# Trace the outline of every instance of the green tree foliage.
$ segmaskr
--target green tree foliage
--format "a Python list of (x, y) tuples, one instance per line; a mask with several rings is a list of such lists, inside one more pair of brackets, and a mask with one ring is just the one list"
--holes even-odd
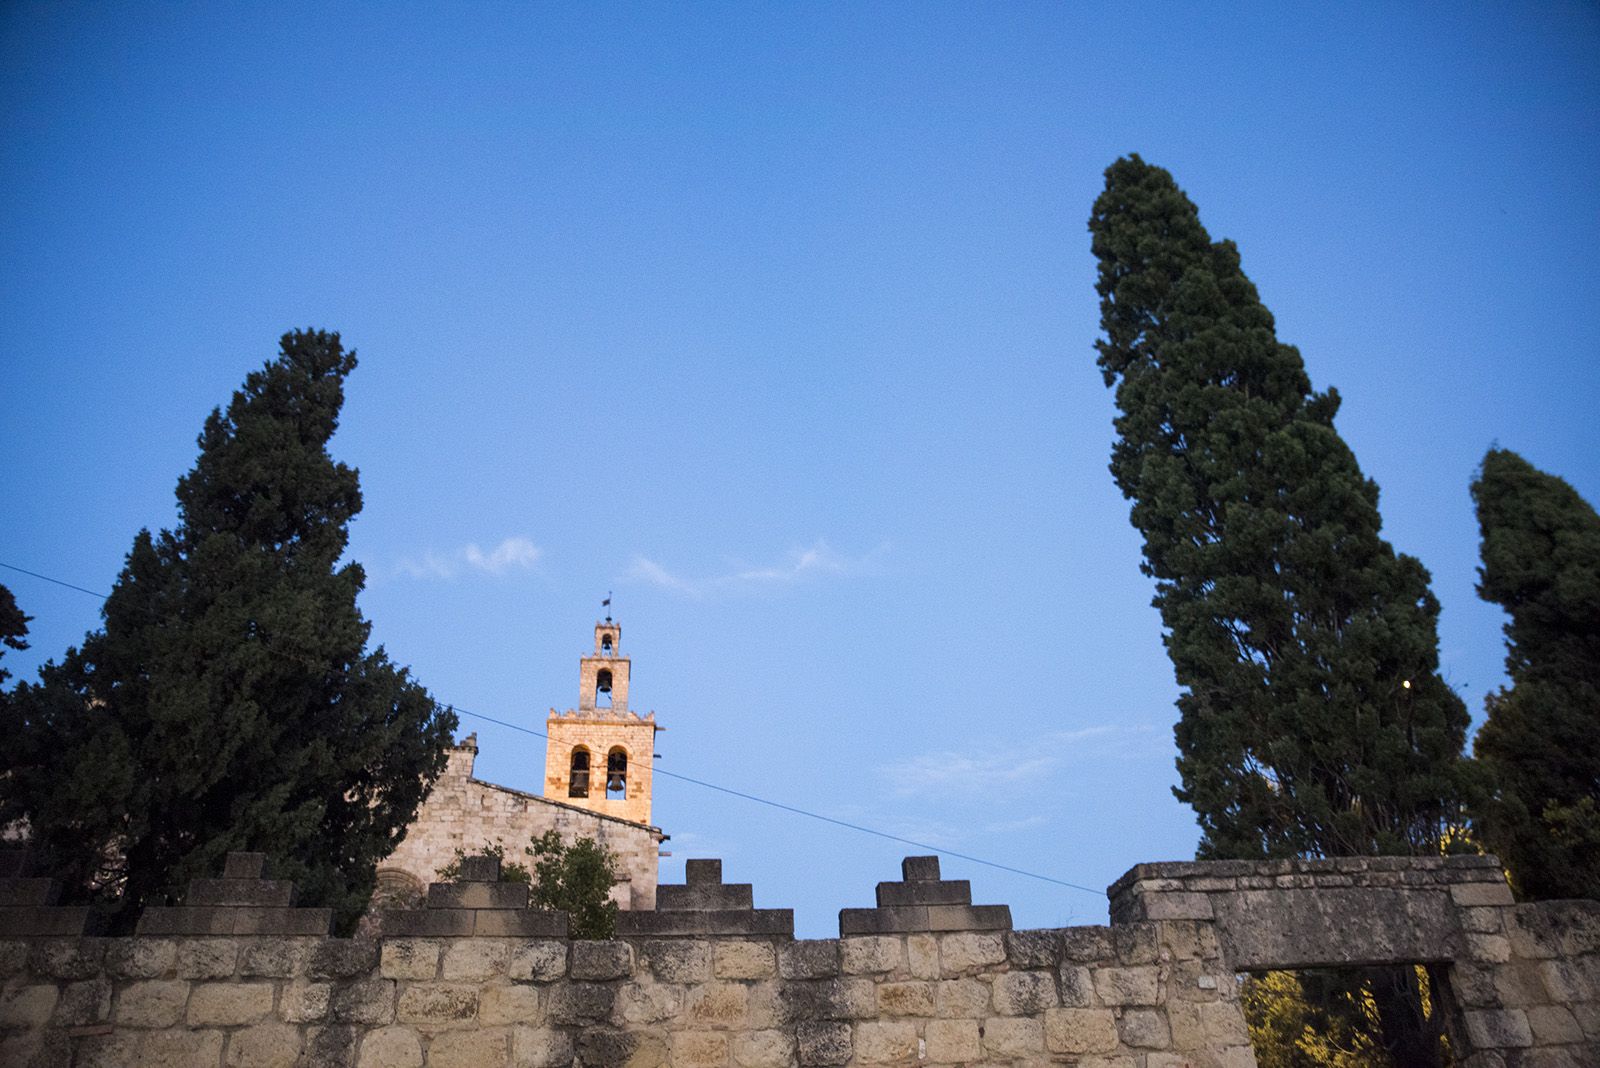
[(1424, 566), (1381, 539), (1377, 492), (1334, 427), (1337, 392), (1314, 393), (1297, 349), (1281, 343), (1232, 242), (1210, 240), (1196, 209), (1166, 171), (1132, 156), (1112, 164), (1090, 220), (1105, 338), (1097, 342), (1098, 363), (1120, 406), (1111, 469), (1144, 538), (1144, 571), (1155, 578), (1168, 649), (1179, 684), (1179, 797), (1195, 807), (1203, 833), (1200, 855), (1219, 858), (1434, 853), (1457, 819), (1472, 776), (1461, 754), (1469, 717), (1463, 704), (1437, 673), (1436, 605)]
[(1600, 897), (1600, 516), (1566, 481), (1538, 470), (1513, 451), (1490, 449), (1472, 486), (1482, 536), (1479, 593), (1511, 614), (1505, 629), (1510, 686), (1487, 697), (1487, 718), (1475, 740), (1475, 754), (1491, 773), (1497, 790), (1475, 820), (1479, 838), (1506, 862), (1519, 893), (1530, 898)]
[[(6, 648), (18, 651), (26, 650), (28, 646), (26, 639), (28, 631), (27, 624), (32, 617), (25, 615), (17, 605), (13, 593), (5, 586), (0, 584), (0, 659), (2, 659)], [(4, 667), (0, 667), (0, 687), (11, 676)]]
[[(557, 832), (552, 830), (533, 838), (524, 852), (531, 859), (532, 867), (505, 859), (504, 845), (488, 843), (474, 855), (491, 856), (501, 861), (500, 882), (530, 883), (530, 906), (568, 912), (570, 937), (585, 939), (606, 939), (614, 935), (619, 907), (610, 897), (610, 890), (619, 880), (615, 857), (608, 848), (589, 837), (579, 837), (568, 846)], [(457, 848), (454, 861), (437, 871), (441, 880), (458, 880), (465, 851)]]
[(278, 356), (250, 375), (227, 407), (206, 419), (196, 465), (177, 483), (178, 523), (172, 531), (140, 531), (103, 610), (104, 626), (41, 671), (38, 684), (18, 686), (6, 736), (15, 741), (0, 815), (27, 814), (43, 861), (65, 876), (73, 890), (116, 903), (123, 923), (142, 906), (172, 901), (193, 877), (215, 875), (229, 850), (260, 850), (271, 855), (278, 876), (296, 881), (304, 903), (332, 906), (346, 923), (363, 908), (373, 887), (376, 861), (393, 850), (443, 764), (454, 719), (379, 648), (366, 650), (370, 627), (355, 605), (365, 577), (359, 564), (339, 562), (361, 500), (356, 470), (331, 459), (325, 447), (337, 427), (345, 379), (357, 362), (335, 333), (287, 333)]
[[(1240, 1000), (1259, 1068), (1405, 1068), (1418, 1063), (1452, 1064), (1454, 1059), (1432, 993), (1431, 975), (1422, 966), (1401, 966), (1376, 971), (1364, 982), (1353, 982), (1349, 973), (1334, 970), (1278, 971), (1244, 977)], [(1413, 1029), (1431, 1048), (1420, 1057), (1385, 1045), (1374, 983), (1416, 990), (1421, 1017)]]
[(567, 846), (553, 829), (533, 840), (526, 852), (533, 862), (532, 904), (536, 907), (562, 910), (568, 912), (571, 937), (587, 939), (605, 939), (614, 935), (619, 907), (608, 895), (619, 878), (614, 856), (607, 848), (591, 838), (581, 837)]

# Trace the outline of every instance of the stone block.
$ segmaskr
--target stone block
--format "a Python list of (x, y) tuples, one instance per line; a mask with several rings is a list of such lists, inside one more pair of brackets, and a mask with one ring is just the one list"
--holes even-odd
[(980, 1018), (989, 1015), (991, 1001), (989, 984), (973, 979), (944, 980), (935, 984), (936, 1014), (941, 1018)]
[(1096, 963), (1115, 959), (1115, 952), (1112, 945), (1111, 928), (1103, 926), (1086, 926), (1061, 929), (1060, 933), (1063, 959), (1077, 963)]
[(21, 972), (27, 964), (28, 956), (28, 943), (21, 939), (0, 940), (0, 976), (9, 976)]
[(409, 1028), (400, 1026), (389, 1026), (368, 1032), (361, 1038), (357, 1068), (422, 1068), (423, 1060), (421, 1045), (417, 1033)]
[(905, 935), (905, 945), (908, 969), (913, 978), (928, 980), (938, 979), (940, 975), (937, 937), (929, 932)]
[(140, 1068), (193, 1068), (220, 1064), (225, 1033), (217, 1030), (166, 1030), (147, 1032), (141, 1038), (137, 1063)]
[(506, 1029), (469, 1029), (444, 1032), (434, 1036), (429, 1045), (427, 1060), (428, 1068), (508, 1068), (511, 1055), (511, 1035)]
[(516, 1068), (564, 1068), (573, 1061), (573, 1050), (570, 1035), (555, 1029), (520, 1026), (513, 1029), (513, 1063)]
[(721, 979), (766, 979), (776, 975), (776, 957), (773, 945), (766, 941), (729, 940), (716, 943), (714, 947), (713, 960), (714, 974)]
[(712, 944), (706, 941), (663, 941), (646, 941), (640, 948), (649, 969), (660, 981), (671, 983), (689, 983), (702, 982), (711, 978)]
[(477, 1015), (480, 1023), (489, 1026), (496, 1026), (517, 1024), (530, 1025), (541, 1025), (544, 1019), (537, 987), (524, 984), (488, 985), (481, 990)]
[(552, 1022), (561, 1025), (580, 1025), (608, 1019), (614, 1006), (615, 994), (612, 988), (600, 984), (574, 982), (554, 987), (551, 991), (546, 1012)]
[(997, 976), (992, 985), (994, 1011), (1003, 1016), (1034, 1016), (1058, 1005), (1056, 982), (1052, 973), (1035, 971), (1014, 971)]
[(935, 1014), (935, 987), (933, 983), (924, 981), (886, 982), (877, 986), (878, 1012), (884, 1016), (903, 1016), (930, 1017)]
[(1004, 936), (1007, 958), (1012, 966), (1018, 968), (1030, 968), (1053, 967), (1060, 961), (1062, 949), (1062, 932), (1057, 930), (1030, 930), (1026, 931), (1009, 931)]
[(59, 899), (60, 886), (56, 880), (48, 878), (22, 878), (0, 878), (0, 907), (45, 906), (54, 906)]
[(1006, 957), (1004, 938), (1001, 934), (954, 933), (941, 936), (940, 945), (941, 974), (947, 977), (983, 970), (1004, 961)]
[(480, 990), (474, 983), (408, 983), (399, 995), (394, 1017), (399, 1023), (426, 1025), (432, 1027), (460, 1025), (472, 1021), (478, 1014)]
[(1164, 1012), (1151, 1009), (1133, 1009), (1124, 1012), (1117, 1023), (1123, 1044), (1133, 1048), (1158, 1050), (1168, 1048), (1172, 1042), (1167, 1019)]
[(839, 928), (841, 936), (908, 933), (929, 931), (928, 908), (924, 906), (901, 906), (882, 908), (851, 908), (841, 909), (839, 915)]
[(926, 1027), (926, 1050), (928, 1060), (935, 1064), (953, 1064), (974, 1062), (982, 1057), (978, 1021), (962, 1019), (958, 1020), (930, 1020)]
[(1114, 926), (1111, 931), (1113, 947), (1118, 963), (1125, 965), (1144, 965), (1156, 963), (1159, 958), (1160, 938), (1160, 925), (1152, 922), (1141, 922)]
[(310, 947), (307, 939), (290, 937), (273, 937), (256, 939), (245, 943), (239, 958), (239, 975), (246, 977), (289, 978), (297, 974), (309, 955)]
[(228, 1039), (223, 1068), (295, 1068), (300, 1056), (302, 1045), (300, 1032), (298, 1028), (279, 1023), (264, 1023), (233, 1032)]
[(902, 858), (902, 878), (904, 882), (923, 881), (937, 881), (941, 880), (939, 856), (913, 856)]
[(294, 903), (295, 891), (293, 882), (277, 880), (230, 879), (203, 878), (191, 880), (183, 900), (186, 906), (222, 906), (289, 907)]
[(367, 975), (379, 967), (380, 947), (378, 942), (362, 939), (326, 939), (316, 944), (313, 948), (307, 968), (307, 977), (316, 980), (349, 978)]
[(690, 991), (686, 994), (685, 1018), (692, 1027), (708, 1029), (737, 1029), (744, 1026), (748, 1007), (748, 990), (743, 984), (732, 982), (713, 982)]
[(421, 939), (391, 938), (382, 943), (380, 962), (380, 975), (385, 979), (431, 980), (437, 977), (443, 942), (435, 940)]
[(633, 974), (634, 964), (632, 947), (624, 941), (574, 941), (571, 947), (569, 973), (574, 980), (604, 981), (629, 977)]
[(258, 852), (229, 852), (224, 863), (223, 878), (231, 880), (261, 880), (265, 874), (266, 854)]
[(840, 939), (820, 939), (816, 940), (800, 940), (780, 946), (778, 950), (779, 964), (779, 974), (785, 979), (809, 979), (834, 977), (840, 973), (841, 963)]
[(65, 980), (78, 980), (91, 978), (100, 974), (103, 967), (106, 944), (105, 940), (96, 938), (55, 938), (31, 943), (28, 963), (35, 974)]
[(770, 1029), (739, 1032), (733, 1036), (732, 1051), (734, 1063), (742, 1068), (786, 1068), (793, 1062), (795, 1042), (785, 1031)]
[(108, 941), (104, 965), (107, 973), (116, 978), (154, 978), (162, 976), (174, 968), (176, 961), (176, 943), (168, 939), (138, 938), (119, 938)]
[(666, 884), (657, 886), (656, 909), (663, 911), (709, 910), (740, 910), (753, 908), (753, 887), (749, 884), (686, 885)]
[(83, 1027), (103, 1023), (109, 1019), (112, 999), (112, 985), (109, 979), (100, 978), (66, 983), (62, 988), (52, 1018), (53, 1025), (59, 1027)]
[(20, 906), (16, 907), (0, 907), (0, 937), (69, 937), (87, 934), (100, 929), (102, 918), (87, 906)]
[(903, 968), (903, 940), (899, 936), (870, 936), (846, 937), (840, 940), (841, 956), (841, 970), (846, 974), (868, 974), (892, 972)]
[(881, 907), (928, 905), (971, 905), (970, 881), (964, 880), (951, 881), (917, 882), (880, 882), (876, 888), (876, 904)]
[(610, 1027), (588, 1027), (579, 1033), (576, 1045), (578, 1061), (586, 1068), (623, 1068), (626, 1064), (636, 1068), (659, 1065), (665, 1060), (667, 1051), (664, 1040), (658, 1035), (649, 1032), (635, 1033)]
[[(124, 1030), (105, 1034), (86, 1035), (77, 1040), (72, 1054), (74, 1068), (127, 1068), (138, 1063), (137, 1049), (142, 1036), (140, 1032)], [(23, 1064), (28, 1062), (22, 1056), (9, 1060), (4, 1043), (0, 1043), (0, 1064)]]
[(1220, 1049), (1235, 1046), (1248, 1046), (1250, 1042), (1247, 1024), (1238, 1001), (1227, 1000), (1214, 1002), (1204, 1002), (1199, 1005), (1199, 1014), (1207, 1043), (1213, 1048)]
[(232, 934), (236, 917), (234, 909), (227, 907), (165, 907), (149, 906), (142, 912), (136, 926), (136, 933), (140, 935), (183, 935), (196, 936)]
[(1512, 956), (1510, 939), (1503, 935), (1467, 933), (1463, 936), (1466, 943), (1466, 953), (1469, 959), (1486, 963), (1501, 964), (1510, 961)]
[(473, 934), (479, 937), (566, 938), (570, 929), (568, 913), (556, 910), (534, 909), (476, 910), (473, 914), (475, 923)]
[(427, 904), (428, 909), (525, 909), (529, 907), (530, 888), (527, 883), (491, 882), (460, 882), (456, 883), (433, 883), (428, 887)]
[(1463, 1018), (1469, 1040), (1475, 1050), (1527, 1048), (1532, 1045), (1532, 1034), (1526, 1014), (1521, 1010), (1502, 1010), (1483, 1009), (1464, 1011)]
[(1167, 920), (1209, 920), (1213, 918), (1213, 913), (1210, 895), (1196, 892), (1175, 892), (1147, 895), (1141, 898), (1139, 912), (1142, 919), (1150, 921)]
[(832, 1020), (869, 1019), (877, 1013), (876, 986), (868, 979), (840, 978), (825, 980), (797, 980), (784, 984), (779, 991), (779, 1002), (782, 1019), (787, 1022)]
[(1062, 1008), (1047, 1010), (1044, 1019), (1044, 1030), (1047, 1047), (1052, 1053), (1077, 1054), (1111, 1052), (1119, 1046), (1119, 1037), (1115, 1015), (1108, 1009)]
[(917, 1061), (918, 1039), (915, 1024), (900, 1022), (863, 1022), (856, 1027), (854, 1038), (855, 1062), (863, 1064), (907, 1064)]
[(683, 1012), (684, 1002), (683, 987), (646, 980), (624, 984), (618, 992), (615, 1007), (623, 1022), (634, 1026), (664, 1023), (672, 1020)]
[(507, 963), (507, 975), (511, 980), (547, 982), (561, 978), (566, 970), (568, 948), (566, 942), (542, 939), (523, 942), (514, 947)]
[(505, 974), (511, 951), (513, 947), (503, 940), (479, 938), (451, 942), (444, 950), (440, 974), (443, 979), (450, 981), (470, 980), (481, 981)]
[(1512, 906), (1515, 902), (1509, 886), (1503, 880), (1498, 882), (1469, 883), (1450, 885), (1449, 892), (1452, 900), (1458, 907), (1481, 906)]
[(793, 909), (733, 909), (690, 911), (658, 911), (622, 911), (617, 918), (617, 933), (618, 937), (637, 938), (740, 936), (768, 936), (788, 939), (793, 937)]
[(728, 1063), (729, 1049), (728, 1035), (720, 1032), (688, 1031), (678, 1031), (670, 1036), (671, 1052), (671, 1063), (674, 1068), (720, 1068)]
[(1458, 958), (1463, 948), (1463, 936), (1456, 918), (1456, 907), (1443, 890), (1353, 887), (1343, 888), (1249, 890), (1219, 895), (1213, 900), (1222, 948), (1231, 965), (1241, 970), (1279, 969), (1350, 964), (1397, 964)]
[(370, 978), (356, 981), (334, 990), (329, 1011), (334, 1022), (372, 1026), (393, 1023), (395, 1018), (396, 981), (380, 978)]
[(0, 1028), (34, 1029), (43, 1027), (51, 1018), (59, 996), (57, 986), (53, 983), (39, 983), (6, 989), (0, 996)]
[(332, 908), (263, 908), (239, 907), (233, 909), (234, 919), (233, 933), (240, 935), (326, 936), (331, 932)]
[(279, 1016), (287, 1023), (312, 1023), (326, 1019), (331, 1001), (332, 986), (328, 983), (302, 982), (287, 984), (282, 991), (279, 1007)]
[(340, 1024), (312, 1027), (305, 1032), (303, 1054), (296, 1068), (349, 1068), (354, 1062), (361, 1031), (349, 1025)]
[(845, 1065), (851, 1061), (853, 1054), (852, 1030), (849, 1024), (838, 1022), (808, 1021), (797, 1024), (795, 1030), (798, 1064), (812, 1068), (826, 1068)]
[(1585, 1042), (1585, 1036), (1582, 1028), (1570, 1009), (1564, 1006), (1538, 1006), (1525, 1010), (1534, 1044), (1545, 1046)]
[(485, 854), (462, 857), (459, 866), (459, 878), (460, 882), (497, 883), (502, 873), (502, 863), (501, 858)]
[(1042, 1021), (1031, 1018), (991, 1018), (985, 1022), (982, 1033), (982, 1040), (985, 1050), (993, 1059), (1008, 1059), (1026, 1057), (1044, 1052), (1045, 1047)]
[(1102, 968), (1093, 974), (1096, 995), (1103, 1004), (1113, 1006), (1140, 1005), (1148, 1006), (1158, 1004), (1159, 968), (1154, 966)]
[(475, 913), (471, 910), (385, 909), (378, 913), (378, 925), (385, 938), (440, 937), (471, 937), (475, 928)]
[(174, 1026), (182, 1019), (191, 984), (182, 980), (146, 980), (130, 982), (117, 993), (114, 1010), (114, 1020), (121, 1026), (140, 1028), (165, 1028)]
[(229, 1027), (259, 1022), (273, 1013), (275, 995), (274, 984), (267, 982), (218, 982), (196, 984), (190, 994), (186, 1015), (187, 1023), (192, 1027)]

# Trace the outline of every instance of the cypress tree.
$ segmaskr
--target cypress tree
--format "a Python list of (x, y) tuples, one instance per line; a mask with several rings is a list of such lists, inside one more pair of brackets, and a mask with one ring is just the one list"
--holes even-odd
[(1195, 807), (1202, 830), (1201, 857), (1223, 858), (1436, 853), (1457, 819), (1470, 777), (1461, 755), (1468, 719), (1464, 704), (1437, 673), (1436, 604), (1425, 568), (1381, 538), (1377, 492), (1334, 427), (1337, 391), (1314, 392), (1297, 349), (1280, 341), (1232, 242), (1210, 240), (1194, 206), (1166, 171), (1132, 156), (1112, 164), (1090, 221), (1105, 337), (1097, 342), (1098, 363), (1120, 409), (1110, 468), (1144, 539), (1144, 572), (1152, 576), (1178, 683), (1179, 798)]
[(340, 563), (361, 498), (356, 470), (332, 459), (325, 448), (337, 426), (345, 379), (357, 362), (334, 333), (296, 331), (283, 336), (279, 356), (249, 375), (226, 409), (213, 411), (203, 427), (197, 464), (177, 484), (179, 520), (174, 531), (140, 532), (102, 612), (105, 625), (17, 691), (12, 726), (19, 744), (5, 791), (5, 812), (27, 814), (41, 855), (81, 893), (115, 901), (125, 922), (144, 905), (171, 902), (192, 877), (216, 875), (228, 850), (268, 852), (278, 875), (298, 883), (303, 903), (332, 906), (346, 923), (362, 910), (373, 886), (376, 861), (394, 849), (442, 764), (455, 718), (379, 649), (366, 650), (370, 627), (355, 604), (365, 578), (359, 563)]
[(1479, 837), (1507, 864), (1517, 890), (1526, 898), (1600, 898), (1600, 516), (1565, 480), (1538, 470), (1513, 451), (1491, 448), (1471, 488), (1482, 536), (1479, 595), (1508, 611), (1506, 668), (1512, 684), (1487, 697), (1487, 717), (1475, 740), (1475, 754), (1493, 776), (1496, 791), (1474, 820)]

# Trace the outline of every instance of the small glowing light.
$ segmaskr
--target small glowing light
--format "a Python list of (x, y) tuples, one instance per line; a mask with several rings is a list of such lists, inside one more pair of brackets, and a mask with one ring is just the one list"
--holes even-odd
[(1410, 689), (1412, 685), (1411, 680), (1407, 679), (1402, 682), (1403, 689)]

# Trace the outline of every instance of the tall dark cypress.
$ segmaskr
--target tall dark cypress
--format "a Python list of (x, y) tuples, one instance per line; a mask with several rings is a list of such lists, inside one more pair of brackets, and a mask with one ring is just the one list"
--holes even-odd
[(1463, 703), (1437, 673), (1436, 601), (1421, 563), (1395, 551), (1379, 534), (1378, 492), (1333, 426), (1339, 395), (1314, 392), (1297, 349), (1281, 343), (1232, 242), (1210, 240), (1194, 206), (1166, 171), (1132, 156), (1112, 164), (1090, 221), (1105, 337), (1096, 343), (1099, 364), (1120, 408), (1111, 469), (1144, 539), (1144, 571), (1157, 580), (1156, 597), (1178, 683), (1180, 798), (1194, 807), (1203, 831), (1200, 855), (1215, 858), (1435, 853), (1457, 823), (1472, 777), (1461, 753), (1469, 718)]
[(1510, 685), (1487, 697), (1487, 717), (1475, 740), (1475, 754), (1491, 774), (1496, 788), (1474, 822), (1481, 839), (1506, 862), (1518, 891), (1527, 898), (1600, 898), (1600, 516), (1564, 479), (1539, 471), (1516, 453), (1490, 449), (1472, 486), (1482, 537), (1479, 594), (1511, 615), (1505, 629)]
[(206, 419), (196, 466), (178, 482), (179, 521), (174, 531), (140, 532), (103, 610), (104, 626), (14, 694), (12, 774), (3, 789), (6, 814), (27, 814), (42, 858), (84, 893), (114, 901), (125, 918), (146, 904), (170, 902), (192, 877), (216, 874), (229, 849), (270, 853), (279, 876), (298, 882), (304, 903), (332, 906), (347, 920), (363, 907), (373, 885), (376, 862), (396, 845), (443, 762), (454, 719), (380, 649), (366, 649), (370, 628), (355, 604), (365, 578), (359, 563), (341, 561), (361, 499), (356, 470), (331, 459), (326, 447), (337, 426), (345, 379), (357, 362), (335, 333), (297, 331), (283, 336), (279, 355), (248, 377), (229, 405)]

